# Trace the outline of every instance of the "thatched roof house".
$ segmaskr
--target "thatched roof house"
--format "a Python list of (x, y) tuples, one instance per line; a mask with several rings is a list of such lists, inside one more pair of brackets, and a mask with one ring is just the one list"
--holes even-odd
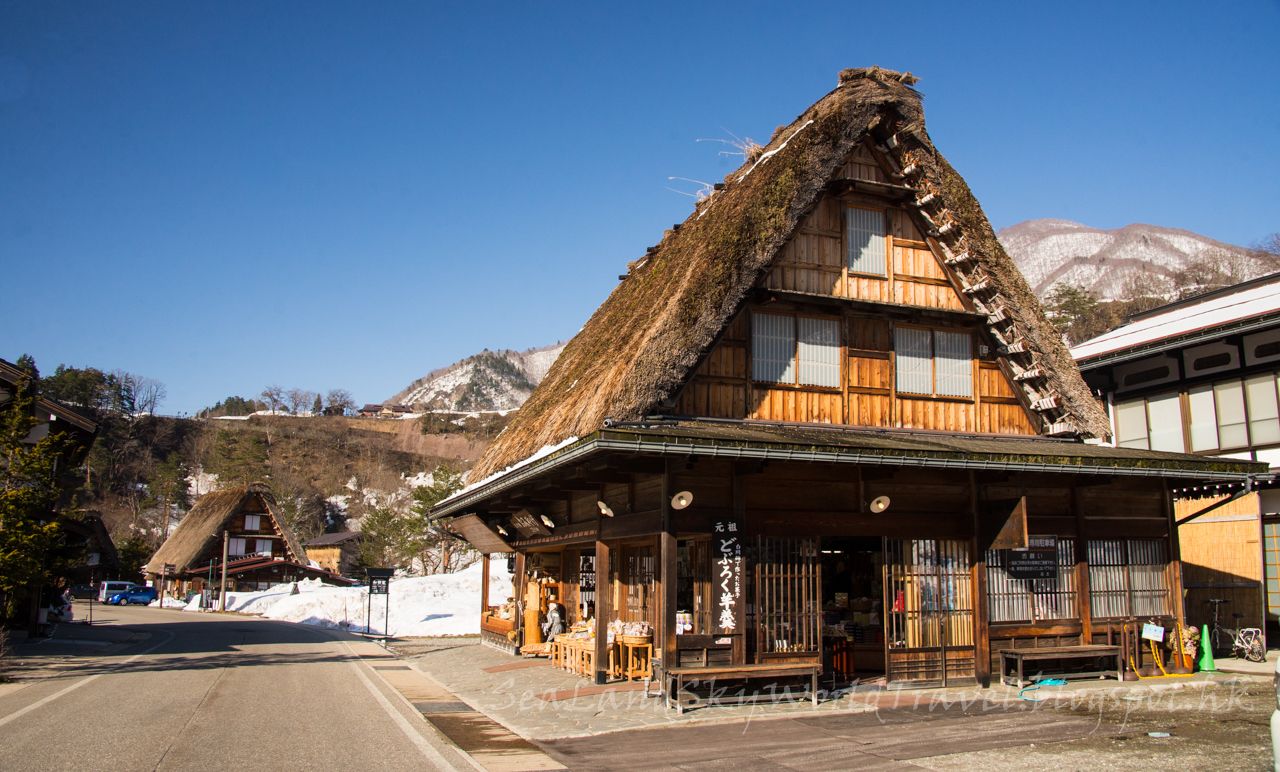
[(210, 492), (199, 500), (144, 568), (144, 573), (158, 575), (166, 564), (174, 565), (171, 574), (183, 574), (196, 567), (220, 560), (224, 532), (241, 540), (271, 541), (273, 555), (287, 561), (307, 565), (305, 553), (282, 516), (279, 506), (268, 488), (260, 483)]
[[(569, 344), (506, 431), (495, 441), (472, 471), (472, 480), (485, 478), (550, 446), (597, 431), (608, 416), (622, 422), (674, 411), (681, 392), (774, 266), (807, 217), (832, 193), (857, 189), (900, 198), (914, 208), (931, 247), (949, 267), (947, 279), (965, 297), (969, 312), (985, 316), (985, 332), (1001, 356), (1000, 367), (1021, 389), (1019, 401), (1038, 419), (1037, 433), (1073, 437), (1106, 437), (1109, 422), (1082, 380), (1072, 358), (1022, 275), (996, 239), (993, 229), (967, 185), (934, 146), (926, 130), (921, 100), (911, 75), (871, 68), (843, 70), (838, 87), (775, 133), (770, 142), (743, 165), (641, 259)], [(841, 179), (841, 171), (858, 148), (872, 145), (880, 163), (894, 170), (890, 181)]]

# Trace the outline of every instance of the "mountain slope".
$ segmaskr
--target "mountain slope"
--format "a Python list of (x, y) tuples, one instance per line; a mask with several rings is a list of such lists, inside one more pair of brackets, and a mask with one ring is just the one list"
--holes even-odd
[(388, 400), (391, 404), (409, 404), (424, 410), (449, 410), (463, 412), (493, 410), (512, 410), (520, 407), (544, 377), (565, 345), (559, 344), (518, 352), (507, 350), (492, 352), (487, 350), (444, 368), (431, 372)]
[[(1067, 220), (1040, 219), (1023, 222), (1000, 230), (996, 235), (1038, 296), (1043, 297), (1054, 284), (1062, 281), (1082, 285), (1102, 299), (1118, 299), (1127, 276), (1135, 272), (1150, 272), (1161, 278), (1170, 278), (1193, 263), (1203, 260), (1253, 261), (1251, 250), (1213, 240), (1185, 230), (1134, 223), (1116, 230), (1100, 230)], [(1261, 269), (1249, 273), (1263, 273)]]

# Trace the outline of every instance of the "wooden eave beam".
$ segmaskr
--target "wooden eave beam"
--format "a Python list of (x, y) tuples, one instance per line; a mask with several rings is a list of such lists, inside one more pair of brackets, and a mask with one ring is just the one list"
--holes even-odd
[(865, 180), (845, 179), (836, 179), (826, 184), (826, 191), (833, 195), (840, 195), (850, 192), (858, 192), (905, 200), (914, 199), (924, 191), (907, 186)]

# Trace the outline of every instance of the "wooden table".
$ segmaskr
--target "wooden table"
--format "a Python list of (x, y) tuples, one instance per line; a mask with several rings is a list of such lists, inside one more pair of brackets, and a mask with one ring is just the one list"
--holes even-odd
[[(1117, 646), (1095, 645), (1073, 646), (1001, 650), (1001, 684), (1010, 684), (1010, 679), (1016, 677), (1014, 684), (1019, 688), (1034, 682), (1024, 678), (1024, 662), (1031, 661), (1110, 658), (1114, 657), (1116, 665), (1115, 669), (1097, 670), (1053, 675), (1064, 680), (1074, 679), (1091, 678), (1113, 675), (1118, 679), (1123, 679), (1121, 649)], [(1008, 665), (1012, 659), (1016, 671), (1010, 674)]]
[(631, 643), (623, 641), (618, 642), (619, 649), (618, 676), (627, 681), (651, 679), (650, 659), (653, 655), (653, 646), (651, 641), (644, 643)]
[(801, 663), (753, 664), (719, 667), (674, 668), (663, 670), (663, 677), (666, 687), (665, 694), (666, 706), (670, 708), (673, 700), (678, 713), (683, 714), (683, 706), (678, 696), (686, 680), (712, 680), (718, 677), (734, 679), (747, 679), (777, 677), (794, 677), (808, 674), (811, 678), (811, 693), (814, 710), (818, 707), (818, 679), (821, 668), (819, 663)]

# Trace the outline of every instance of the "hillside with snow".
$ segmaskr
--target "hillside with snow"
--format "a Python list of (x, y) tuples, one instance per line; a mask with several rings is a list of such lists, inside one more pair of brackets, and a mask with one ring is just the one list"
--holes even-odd
[(524, 403), (549, 370), (565, 344), (559, 344), (519, 352), (504, 350), (493, 352), (487, 350), (424, 376), (390, 399), (388, 403), (413, 405), (418, 410), (469, 412), (518, 409)]
[(1163, 278), (1169, 278), (1195, 261), (1205, 259), (1252, 260), (1252, 250), (1213, 240), (1185, 230), (1141, 224), (1133, 224), (1114, 230), (1095, 229), (1072, 221), (1040, 218), (1000, 229), (997, 236), (1037, 295), (1043, 297), (1058, 281), (1079, 284), (1091, 290), (1101, 299), (1117, 299), (1128, 275), (1134, 272), (1152, 272)]

